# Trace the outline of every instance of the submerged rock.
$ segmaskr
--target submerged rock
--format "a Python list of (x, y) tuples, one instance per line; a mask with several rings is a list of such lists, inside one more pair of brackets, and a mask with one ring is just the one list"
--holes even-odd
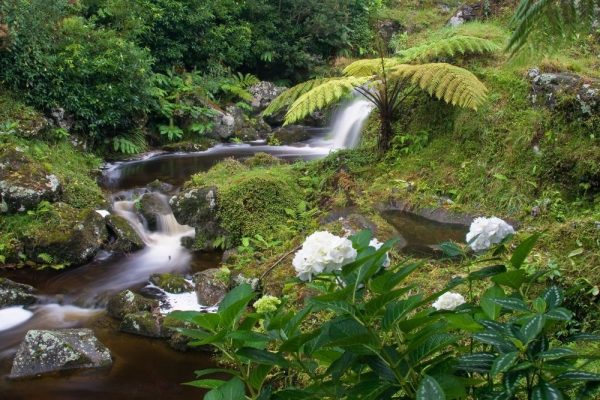
[(108, 302), (107, 309), (108, 314), (117, 319), (123, 319), (126, 315), (146, 311), (153, 311), (159, 307), (159, 302), (156, 300), (148, 299), (129, 290), (125, 290), (113, 296)]
[(158, 220), (159, 216), (171, 214), (171, 210), (164, 195), (155, 192), (151, 193), (147, 193), (142, 196), (139, 202), (139, 211), (147, 221), (149, 229), (155, 231), (158, 226)]
[(125, 218), (117, 215), (110, 215), (105, 218), (109, 234), (109, 241), (107, 248), (112, 251), (122, 252), (127, 253), (136, 251), (142, 249), (145, 245), (143, 241), (134, 229), (129, 224)]
[(35, 289), (31, 286), (15, 282), (5, 278), (0, 278), (0, 308), (12, 306), (27, 305), (34, 304), (37, 300), (35, 293)]
[(174, 274), (168, 273), (162, 274), (155, 274), (150, 277), (150, 281), (151, 283), (167, 292), (176, 294), (193, 291), (192, 285), (182, 276)]
[(160, 314), (154, 314), (148, 311), (143, 311), (135, 313), (128, 314), (122, 319), (120, 326), (120, 330), (124, 332), (154, 338), (165, 338), (169, 336), (166, 332), (164, 332), (162, 324), (163, 318)]
[(12, 365), (10, 378), (25, 378), (47, 373), (73, 369), (109, 367), (112, 363), (110, 351), (96, 338), (90, 329), (62, 329), (58, 330), (32, 330), (28, 331), (18, 350)]
[(206, 306), (213, 306), (219, 303), (226, 295), (229, 289), (229, 282), (224, 282), (219, 276), (220, 269), (213, 268), (215, 269), (210, 269), (197, 273), (193, 276), (193, 280), (196, 285), (196, 293), (199, 304)]

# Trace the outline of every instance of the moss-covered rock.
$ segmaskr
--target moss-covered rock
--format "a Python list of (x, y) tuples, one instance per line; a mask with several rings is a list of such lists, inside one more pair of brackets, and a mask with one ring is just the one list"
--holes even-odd
[(162, 274), (155, 274), (150, 277), (150, 281), (151, 283), (169, 293), (173, 293), (175, 294), (194, 291), (192, 286), (183, 276), (167, 273)]
[(213, 268), (215, 269), (210, 269), (197, 273), (193, 276), (193, 280), (196, 286), (196, 292), (199, 304), (206, 306), (213, 306), (219, 303), (226, 295), (229, 289), (229, 282), (221, 278), (219, 269)]
[(139, 210), (146, 220), (150, 229), (153, 230), (157, 230), (158, 217), (162, 215), (167, 215), (171, 213), (171, 210), (168, 204), (166, 197), (159, 193), (153, 192), (151, 193), (147, 193), (142, 196), (139, 201)]
[(122, 319), (128, 314), (132, 314), (145, 311), (152, 311), (158, 308), (159, 304), (157, 300), (148, 299), (129, 290), (125, 290), (113, 296), (108, 302), (107, 309), (108, 314), (115, 318)]
[(109, 241), (107, 245), (108, 250), (127, 253), (139, 250), (143, 248), (145, 244), (133, 228), (129, 224), (125, 218), (117, 215), (109, 215), (105, 218), (109, 236)]
[(121, 331), (138, 335), (155, 338), (165, 338), (169, 336), (163, 329), (162, 325), (163, 317), (159, 314), (154, 314), (148, 311), (142, 311), (136, 313), (128, 314), (122, 319), (120, 326)]
[(311, 136), (306, 127), (295, 125), (289, 125), (291, 126), (286, 126), (275, 129), (272, 133), (272, 137), (282, 144), (291, 144), (296, 143), (307, 140), (311, 138)]
[(38, 300), (35, 295), (35, 289), (31, 286), (15, 282), (5, 278), (0, 278), (0, 308), (22, 305), (29, 305), (34, 303)]

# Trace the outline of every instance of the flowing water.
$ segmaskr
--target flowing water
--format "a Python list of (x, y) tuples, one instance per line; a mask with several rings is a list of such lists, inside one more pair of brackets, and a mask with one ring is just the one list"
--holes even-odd
[[(211, 254), (193, 254), (181, 246), (181, 238), (194, 235), (194, 229), (178, 223), (172, 213), (158, 217), (156, 231), (151, 231), (135, 209), (134, 199), (147, 190), (144, 186), (156, 179), (179, 186), (194, 173), (205, 170), (224, 158), (247, 158), (258, 152), (265, 152), (287, 160), (309, 160), (323, 157), (333, 150), (353, 146), (357, 143), (361, 127), (371, 110), (366, 107), (363, 100), (354, 100), (339, 112), (331, 130), (316, 130), (311, 140), (291, 146), (270, 146), (260, 143), (236, 145), (220, 145), (203, 152), (154, 155), (140, 160), (111, 164), (106, 168), (101, 182), (112, 199), (111, 212), (124, 217), (138, 234), (145, 244), (144, 249), (129, 255), (113, 254), (103, 251), (88, 265), (58, 273), (50, 271), (35, 272), (27, 271), (0, 272), (1, 276), (32, 285), (38, 289), (40, 302), (28, 308), (14, 307), (0, 310), (0, 400), (11, 399), (59, 400), (72, 399), (125, 399), (130, 400), (151, 398), (184, 400), (201, 398), (200, 391), (179, 384), (193, 378), (193, 371), (209, 366), (212, 362), (209, 355), (195, 352), (179, 353), (169, 348), (164, 341), (144, 338), (119, 332), (117, 323), (106, 315), (105, 306), (110, 295), (127, 288), (141, 289), (153, 273), (174, 272), (189, 274), (218, 265), (219, 256)], [(110, 369), (69, 372), (51, 375), (35, 379), (18, 381), (8, 379), (13, 357), (26, 332), (31, 329), (79, 328), (86, 327), (93, 329), (99, 340), (109, 348), (115, 362)], [(162, 199), (168, 208), (167, 196)]]

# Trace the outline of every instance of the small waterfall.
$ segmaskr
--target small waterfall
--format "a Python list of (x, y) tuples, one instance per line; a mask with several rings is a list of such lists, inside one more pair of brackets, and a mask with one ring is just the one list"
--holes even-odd
[(331, 134), (333, 142), (332, 149), (354, 148), (358, 145), (362, 128), (367, 119), (375, 106), (369, 101), (362, 96), (358, 95), (338, 112), (334, 119)]

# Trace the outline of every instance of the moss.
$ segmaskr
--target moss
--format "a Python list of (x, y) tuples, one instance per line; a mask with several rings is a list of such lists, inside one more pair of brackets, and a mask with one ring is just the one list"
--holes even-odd
[(169, 293), (181, 293), (193, 291), (193, 287), (183, 276), (167, 273), (163, 274), (155, 274), (150, 277), (150, 282)]

